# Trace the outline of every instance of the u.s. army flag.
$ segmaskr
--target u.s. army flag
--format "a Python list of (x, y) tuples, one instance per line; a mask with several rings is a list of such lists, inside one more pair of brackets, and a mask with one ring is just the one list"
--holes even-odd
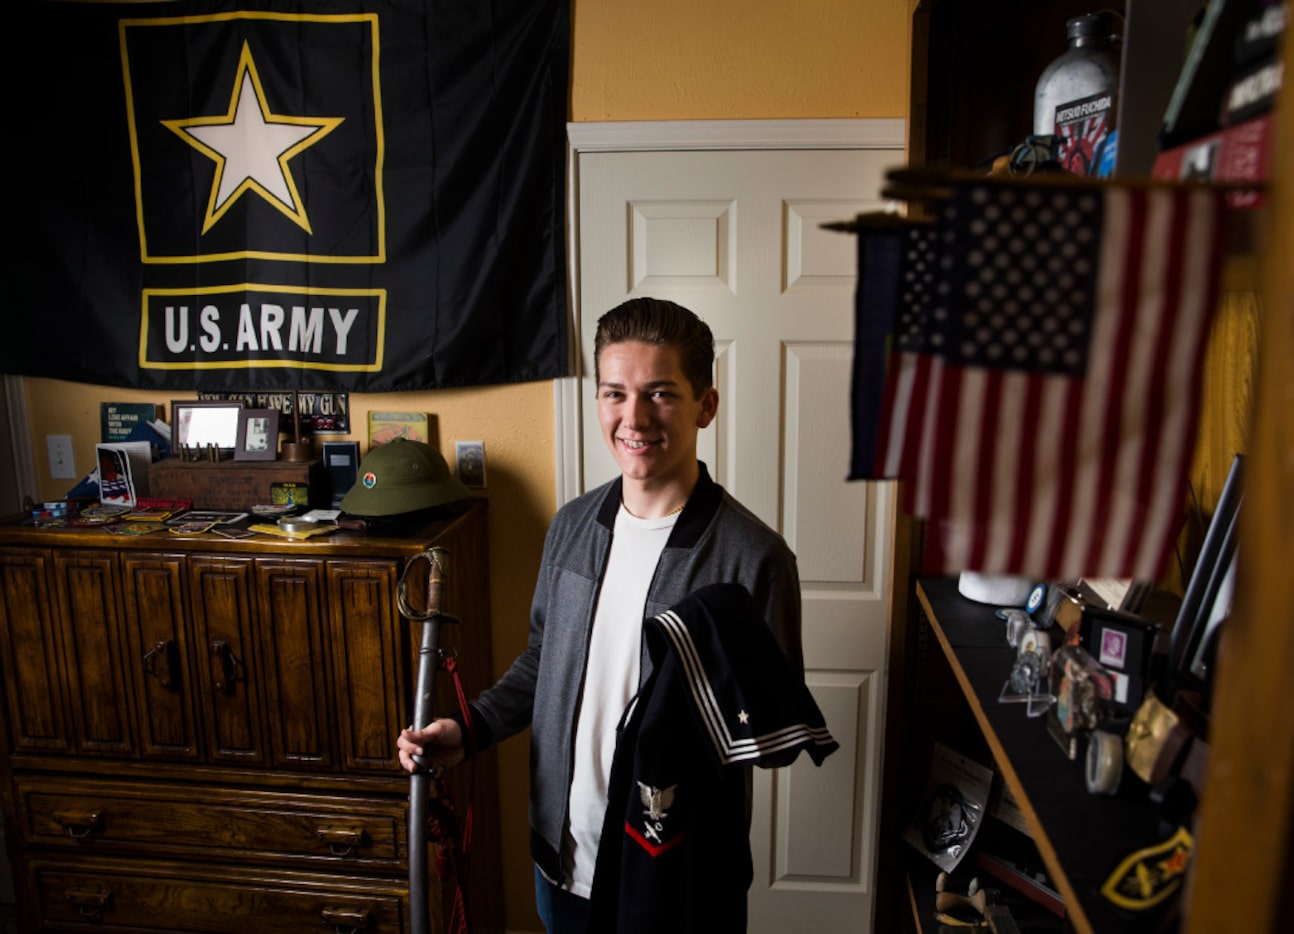
[(185, 2), (170, 3), (38, 3), (29, 8), (21, 38), (26, 62), (11, 138), (23, 156), (11, 228), (20, 238), (12, 271), (17, 302), (3, 318), (0, 361), (5, 372), (126, 386), (184, 388), (399, 390), (514, 382), (567, 374), (563, 177), (569, 26), (568, 0), (497, 0), (491, 4), (411, 0), (368, 2)]

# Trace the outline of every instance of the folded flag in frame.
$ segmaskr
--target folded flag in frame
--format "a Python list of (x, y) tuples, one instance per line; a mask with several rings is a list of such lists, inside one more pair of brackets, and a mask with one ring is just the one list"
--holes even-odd
[[(1197, 428), (1202, 361), (1216, 300), (1223, 228), (1224, 193), (1206, 186), (979, 178), (956, 179), (932, 227), (911, 223), (899, 233), (860, 228), (858, 303), (859, 339), (889, 334), (883, 392), (869, 397), (858, 388), (877, 379), (857, 373), (871, 351), (860, 350), (856, 359), (851, 478), (901, 478), (904, 510), (929, 522), (924, 570), (933, 574), (970, 570), (1050, 579), (1097, 576), (1155, 579), (1167, 563), (1183, 516), (1187, 478)], [(890, 266), (864, 262), (876, 237), (890, 237)], [(897, 276), (898, 286), (876, 281)]]

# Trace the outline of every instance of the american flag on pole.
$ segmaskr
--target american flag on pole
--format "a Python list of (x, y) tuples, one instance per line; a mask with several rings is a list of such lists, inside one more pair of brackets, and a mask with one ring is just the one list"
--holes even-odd
[[(921, 316), (927, 305), (925, 295), (934, 285), (933, 225), (892, 215), (860, 215), (851, 227), (858, 232), (858, 276), (855, 325), (855, 347), (851, 384), (852, 442), (849, 480), (900, 476), (897, 466), (878, 462), (877, 450), (892, 429), (890, 397), (899, 389), (899, 377), (917, 366), (917, 351), (921, 350)], [(898, 342), (899, 353), (889, 362), (891, 339)]]
[(932, 277), (897, 309), (884, 401), (877, 425), (872, 476), (903, 479), (905, 509), (930, 523), (924, 570), (942, 573), (969, 570), (1052, 579), (1095, 575), (1154, 580), (1163, 570), (1179, 529), (1197, 425), (1202, 359), (1216, 298), (1222, 231), (1223, 195), (1206, 187), (977, 179), (957, 183), (929, 239), (934, 255), (919, 261), (920, 237), (912, 237), (900, 272), (934, 268)]

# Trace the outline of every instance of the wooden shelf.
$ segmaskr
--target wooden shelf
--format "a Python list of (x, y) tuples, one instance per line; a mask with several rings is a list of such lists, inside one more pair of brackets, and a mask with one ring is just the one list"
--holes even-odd
[(1070, 761), (1049, 734), (1043, 717), (1029, 719), (1022, 704), (1000, 704), (998, 698), (1016, 654), (1005, 642), (1004, 626), (991, 607), (965, 600), (958, 592), (955, 578), (930, 578), (917, 583), (917, 597), (996, 763), (984, 763), (999, 772), (1018, 802), (1048, 873), (1065, 901), (1070, 923), (1076, 931), (1122, 932), (1147, 930), (1148, 917), (1133, 917), (1109, 904), (1098, 892), (1107, 877), (1127, 854), (1165, 839), (1174, 829), (1150, 801), (1146, 786), (1125, 770), (1119, 795), (1093, 795), (1086, 790), (1083, 760)]

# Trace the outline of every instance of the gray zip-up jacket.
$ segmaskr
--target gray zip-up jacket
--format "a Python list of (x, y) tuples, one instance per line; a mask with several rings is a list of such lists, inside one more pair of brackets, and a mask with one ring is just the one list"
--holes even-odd
[[(473, 720), (472, 751), (483, 749), (532, 726), (530, 812), (532, 857), (547, 877), (560, 882), (570, 874), (561, 857), (572, 768), (575, 723), (584, 677), (591, 627), (621, 497), (619, 478), (570, 502), (558, 512), (549, 528), (532, 605), (528, 646), (496, 684), (470, 703)], [(650, 618), (672, 607), (697, 588), (711, 583), (740, 583), (748, 589), (793, 669), (803, 677), (799, 580), (795, 557), (783, 539), (712, 480), (702, 462), (699, 480), (668, 539), (649, 590), (643, 617)], [(644, 646), (641, 659), (641, 680), (649, 676), (652, 663)]]

